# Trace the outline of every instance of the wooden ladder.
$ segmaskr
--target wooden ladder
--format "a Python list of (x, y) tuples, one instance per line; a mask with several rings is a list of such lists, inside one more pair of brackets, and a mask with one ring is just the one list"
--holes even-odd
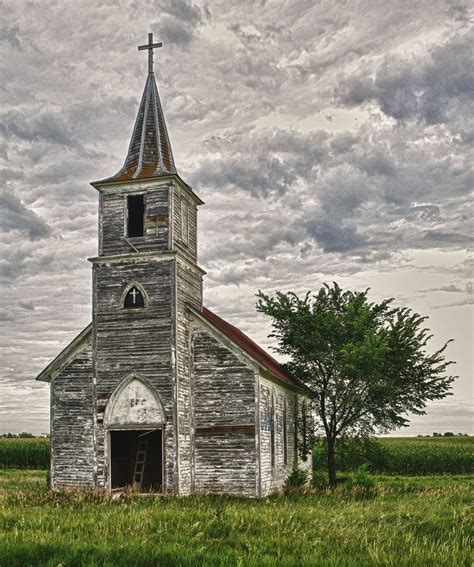
[(134, 483), (138, 485), (140, 491), (142, 487), (142, 482), (144, 473), (145, 465), (148, 450), (149, 440), (148, 435), (139, 436), (138, 443), (135, 464), (133, 479)]

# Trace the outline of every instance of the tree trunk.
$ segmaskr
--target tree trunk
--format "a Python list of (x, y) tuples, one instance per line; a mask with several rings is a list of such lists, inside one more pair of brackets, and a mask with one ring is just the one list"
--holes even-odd
[(335, 453), (335, 444), (334, 440), (327, 440), (327, 458), (328, 472), (329, 482), (330, 486), (335, 487), (336, 485), (336, 476)]

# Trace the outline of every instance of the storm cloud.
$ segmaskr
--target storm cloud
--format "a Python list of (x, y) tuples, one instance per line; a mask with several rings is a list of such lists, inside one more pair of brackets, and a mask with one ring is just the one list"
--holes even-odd
[[(3, 2), (3, 41), (0, 137), (0, 260), (2, 344), (0, 348), (3, 372), (0, 391), (9, 413), (0, 414), (0, 430), (48, 430), (47, 388), (31, 379), (91, 320), (91, 270), (86, 258), (97, 254), (97, 193), (88, 183), (115, 173), (123, 164), (146, 75), (146, 53), (137, 51), (151, 30), (164, 45), (155, 54), (155, 71), (178, 170), (207, 204), (200, 209), (199, 262), (206, 271), (205, 303), (268, 347), (269, 322), (255, 311), (255, 290), (314, 290), (328, 280), (356, 289), (371, 287), (374, 300), (393, 295), (397, 301), (427, 315), (438, 343), (454, 336), (449, 355), (457, 360), (460, 377), (449, 405), (434, 407), (432, 420), (449, 419), (451, 431), (458, 427), (454, 417), (470, 394), (472, 269), (467, 250), (472, 247), (473, 130), (472, 6), (465, 1), (425, 0), (376, 3), (299, 0), (260, 2), (105, 0), (92, 3), (52, 0)], [(33, 391), (36, 403), (27, 403)]]

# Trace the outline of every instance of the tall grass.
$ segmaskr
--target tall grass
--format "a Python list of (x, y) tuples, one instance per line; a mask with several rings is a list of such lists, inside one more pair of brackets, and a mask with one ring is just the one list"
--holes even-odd
[[(367, 443), (347, 442), (339, 446), (336, 455), (337, 470), (350, 471), (357, 469), (361, 464), (367, 463), (373, 472), (408, 475), (455, 474), (470, 473), (474, 472), (474, 437), (434, 437), (432, 438), (383, 438)], [(324, 445), (321, 441), (315, 444), (313, 452), (313, 465), (316, 470), (325, 468), (325, 458)]]
[(369, 499), (357, 499), (351, 491), (340, 488), (333, 493), (325, 491), (280, 495), (261, 501), (212, 497), (168, 498), (151, 497), (143, 498), (128, 494), (119, 499), (107, 493), (95, 491), (52, 492), (45, 488), (45, 472), (2, 470), (0, 474), (0, 565), (16, 566), (33, 565), (162, 566), (303, 566), (413, 566), (462, 567), (470, 565), (470, 538), (468, 520), (468, 504), (472, 501), (468, 477), (439, 477), (416, 479), (379, 478), (377, 495)]
[(18, 468), (41, 469), (45, 469), (49, 468), (50, 451), (50, 443), (48, 438), (4, 438), (0, 437), (0, 468)]

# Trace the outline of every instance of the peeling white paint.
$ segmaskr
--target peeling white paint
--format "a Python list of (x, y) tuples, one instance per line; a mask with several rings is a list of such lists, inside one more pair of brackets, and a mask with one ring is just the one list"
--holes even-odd
[(134, 378), (126, 384), (120, 388), (117, 394), (113, 396), (106, 410), (105, 417), (106, 426), (129, 425), (142, 425), (164, 423), (165, 419), (164, 412), (160, 402), (155, 393), (142, 381), (136, 378)]

